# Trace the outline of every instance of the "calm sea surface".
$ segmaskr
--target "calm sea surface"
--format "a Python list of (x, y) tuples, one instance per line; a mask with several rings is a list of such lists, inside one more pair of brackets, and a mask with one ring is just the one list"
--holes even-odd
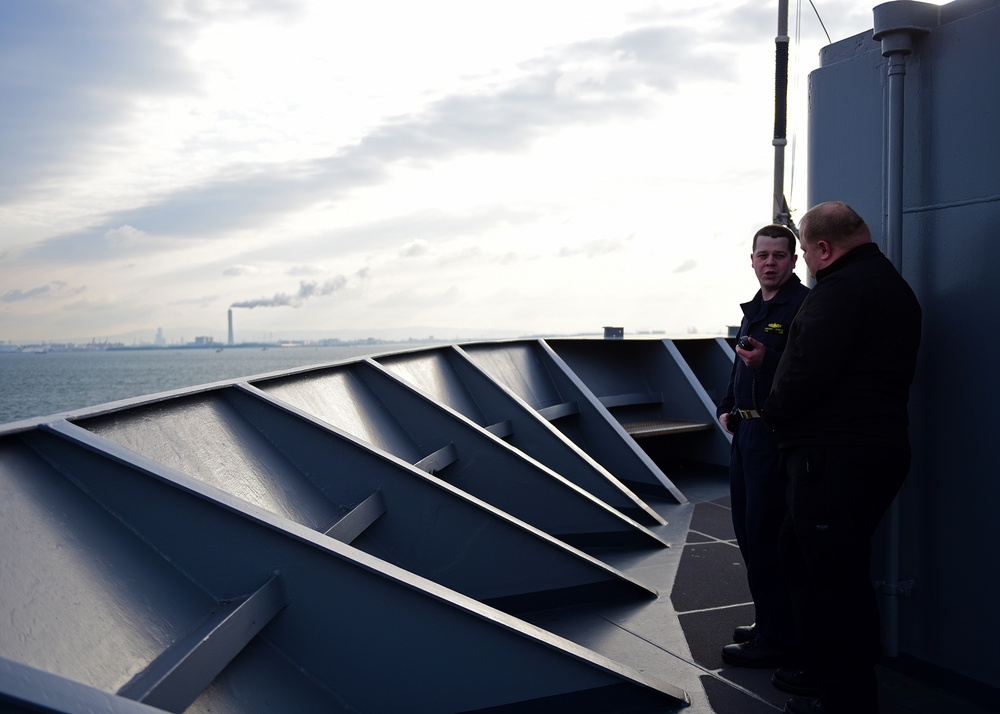
[(219, 381), (347, 359), (359, 356), (418, 346), (411, 343), (406, 345), (360, 345), (327, 347), (255, 348), (231, 348), (218, 352), (212, 349), (173, 349), (76, 352), (52, 352), (40, 354), (0, 352), (0, 424), (108, 402)]

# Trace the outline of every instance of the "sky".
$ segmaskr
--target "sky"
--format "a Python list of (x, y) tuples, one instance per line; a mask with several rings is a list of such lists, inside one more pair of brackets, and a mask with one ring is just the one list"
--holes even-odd
[[(604, 325), (623, 326), (626, 333), (717, 334), (739, 321), (739, 307), (758, 288), (749, 261), (752, 233), (772, 219), (774, 55), (778, 2), (647, 0), (364, 0), (0, 0), (0, 342), (116, 340), (122, 336), (152, 342), (159, 327), (169, 343), (203, 334), (224, 340), (232, 308), (236, 341), (370, 335), (450, 338), (600, 332)], [(785, 189), (795, 216), (806, 210), (806, 78), (829, 34), (833, 42), (872, 28), (872, 0), (791, 0), (792, 63)]]

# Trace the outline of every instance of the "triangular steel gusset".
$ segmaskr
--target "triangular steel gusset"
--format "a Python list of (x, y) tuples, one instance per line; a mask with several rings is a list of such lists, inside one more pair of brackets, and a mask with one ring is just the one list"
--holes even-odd
[[(638, 711), (673, 711), (689, 702), (683, 690), (624, 666), (476, 600), (111, 442), (78, 425), (58, 421), (0, 436), (0, 525), (4, 540), (4, 601), (9, 611), (0, 634), (0, 698), (14, 711), (153, 711), (133, 700), (149, 701), (164, 711), (429, 712), (524, 711), (552, 706), (586, 712), (609, 711), (608, 703)], [(374, 519), (359, 538), (387, 522), (394, 505), (385, 489), (386, 500), (367, 514)]]

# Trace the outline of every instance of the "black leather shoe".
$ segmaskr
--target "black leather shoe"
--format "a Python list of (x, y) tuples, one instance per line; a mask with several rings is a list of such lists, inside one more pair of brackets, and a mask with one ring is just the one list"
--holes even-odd
[(755, 636), (755, 623), (748, 626), (739, 626), (735, 628), (732, 639), (736, 643), (751, 642)]
[(735, 666), (758, 668), (778, 667), (786, 663), (788, 658), (785, 652), (776, 648), (765, 642), (759, 637), (755, 637), (752, 641), (727, 645), (722, 649), (722, 660), (728, 664)]
[(825, 708), (820, 699), (808, 697), (792, 697), (786, 703), (784, 710), (785, 714), (830, 714), (829, 710)]
[(788, 693), (802, 697), (818, 697), (823, 691), (822, 683), (819, 677), (811, 672), (793, 667), (781, 667), (776, 670), (772, 677), (772, 684), (778, 689)]

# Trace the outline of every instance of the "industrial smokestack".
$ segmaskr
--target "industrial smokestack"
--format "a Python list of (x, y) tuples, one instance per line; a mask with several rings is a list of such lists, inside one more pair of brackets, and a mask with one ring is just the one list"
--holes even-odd
[(228, 345), (231, 346), (234, 344), (233, 326), (233, 312), (231, 308), (228, 311)]

